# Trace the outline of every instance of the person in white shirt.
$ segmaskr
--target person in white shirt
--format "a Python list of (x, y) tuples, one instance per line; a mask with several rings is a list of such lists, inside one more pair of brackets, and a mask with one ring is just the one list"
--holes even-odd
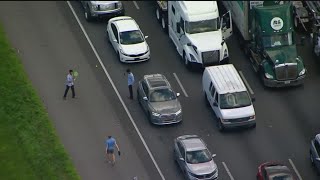
[(72, 92), (72, 98), (75, 98), (74, 83), (73, 73), (72, 75), (73, 71), (74, 70), (69, 70), (69, 72), (67, 76), (66, 83), (66, 87), (65, 92), (63, 98), (64, 99), (66, 99), (67, 94), (70, 88), (71, 88)]

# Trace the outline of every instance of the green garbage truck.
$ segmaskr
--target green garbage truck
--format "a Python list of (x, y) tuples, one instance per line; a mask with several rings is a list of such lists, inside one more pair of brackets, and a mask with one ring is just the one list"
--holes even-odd
[(254, 69), (257, 73), (266, 87), (277, 87), (294, 86), (303, 84), (307, 72), (302, 58), (297, 54), (296, 45), (297, 45), (293, 25), (293, 10), (292, 3), (285, 1), (222, 1), (222, 2), (226, 9), (231, 11), (233, 21), (239, 31), (240, 37), (240, 43), (243, 48), (245, 53), (249, 58)]

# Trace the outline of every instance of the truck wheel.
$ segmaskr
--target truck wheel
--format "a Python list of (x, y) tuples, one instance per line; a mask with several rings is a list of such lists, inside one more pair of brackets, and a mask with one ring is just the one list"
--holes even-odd
[(157, 6), (156, 11), (156, 17), (159, 23), (161, 21), (161, 17), (159, 8)]
[(85, 8), (85, 13), (84, 13), (86, 21), (91, 22), (93, 18), (92, 18), (90, 10), (90, 9), (87, 5), (87, 8)]

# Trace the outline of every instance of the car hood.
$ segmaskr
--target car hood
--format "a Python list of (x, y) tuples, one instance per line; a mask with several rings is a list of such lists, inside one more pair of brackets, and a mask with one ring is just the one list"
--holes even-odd
[(211, 160), (211, 161), (203, 163), (195, 164), (189, 164), (187, 165), (190, 171), (191, 172), (198, 175), (207, 174), (211, 173), (218, 168), (217, 167), (217, 166), (213, 160)]
[(296, 57), (297, 59), (297, 54), (296, 47), (294, 46), (283, 46), (285, 47), (274, 48), (266, 49), (265, 52), (273, 63), (276, 64), (291, 63), (295, 63), (297, 62)]
[(124, 52), (126, 54), (132, 55), (145, 53), (148, 49), (148, 46), (146, 42), (142, 42), (142, 43), (127, 45), (122, 45), (124, 44), (119, 45), (122, 47), (120, 47)]
[(253, 106), (252, 104), (249, 106), (244, 107), (229, 109), (221, 109), (222, 117), (225, 119), (231, 119), (247, 117), (255, 115), (255, 111)]
[(163, 114), (167, 114), (176, 113), (179, 109), (180, 111), (181, 107), (180, 103), (176, 98), (175, 100), (160, 102), (150, 102), (150, 104), (154, 110), (158, 113)]
[(217, 50), (221, 48), (222, 37), (221, 30), (219, 30), (215, 31), (202, 33), (190, 34), (186, 34), (186, 36), (190, 41), (193, 45), (195, 45), (200, 52), (208, 51), (213, 50)]

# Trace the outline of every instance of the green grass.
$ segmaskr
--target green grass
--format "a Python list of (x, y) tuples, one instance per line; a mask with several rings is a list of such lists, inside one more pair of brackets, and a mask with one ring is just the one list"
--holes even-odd
[(25, 72), (22, 64), (15, 52), (11, 47), (7, 40), (3, 29), (0, 24), (0, 180), (22, 180), (27, 179), (34, 180), (38, 179), (49, 180), (69, 180), (80, 179), (68, 155), (65, 151), (56, 134), (55, 130), (39, 97), (33, 87)]

